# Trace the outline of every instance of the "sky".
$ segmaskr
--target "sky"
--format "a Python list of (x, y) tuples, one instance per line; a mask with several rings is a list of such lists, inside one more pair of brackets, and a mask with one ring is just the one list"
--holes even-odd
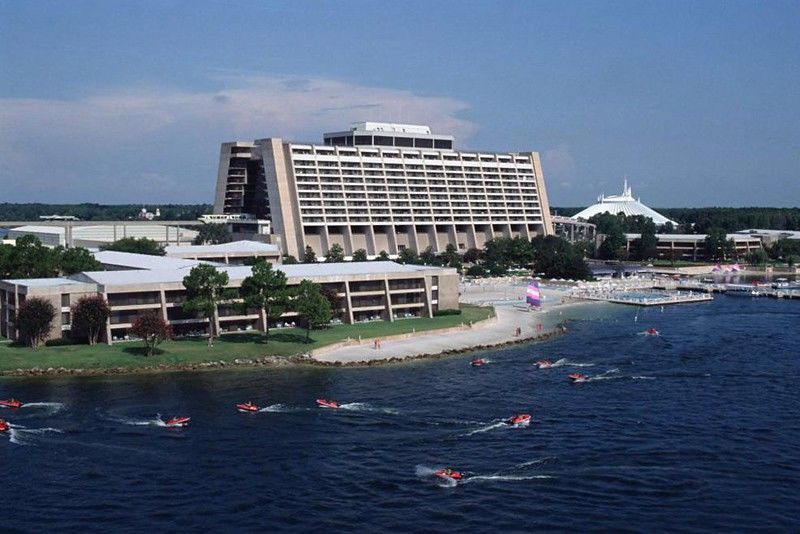
[(0, 1), (0, 202), (212, 203), (221, 142), (269, 137), (320, 142), (323, 131), (336, 131), (362, 120), (429, 124), (436, 133), (455, 134), (457, 147), (476, 150), (540, 152), (551, 206), (587, 206), (600, 194), (620, 194), (624, 177), (646, 204), (657, 207), (730, 206), (800, 206), (800, 1), (458, 1), (227, 2), (221, 1)]

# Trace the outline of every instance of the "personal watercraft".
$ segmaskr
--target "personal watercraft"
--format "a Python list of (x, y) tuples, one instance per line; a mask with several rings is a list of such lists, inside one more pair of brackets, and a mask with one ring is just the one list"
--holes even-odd
[(471, 361), (471, 365), (476, 367), (479, 366), (485, 365), (487, 363), (485, 359), (483, 358), (479, 358)]
[(241, 412), (249, 413), (258, 412), (260, 408), (256, 405), (249, 401), (248, 402), (237, 404), (236, 408)]
[(1, 419), (0, 420), (0, 432), (7, 432), (9, 429), (10, 431), (10, 425), (5, 420)]
[(170, 427), (184, 427), (189, 423), (190, 419), (189, 417), (173, 417), (165, 422), (165, 426)]
[(435, 471), (434, 475), (442, 479), (447, 480), (452, 480), (456, 481), (462, 479), (463, 477), (462, 473), (449, 468), (444, 468), (446, 469), (442, 469)]
[(586, 375), (579, 373), (573, 373), (567, 376), (574, 383), (580, 383), (585, 382), (589, 379)]
[(547, 369), (552, 367), (554, 363), (550, 360), (544, 359), (546, 360), (540, 360), (536, 362), (538, 368), (541, 369)]
[(532, 418), (530, 414), (517, 414), (506, 421), (508, 425), (515, 426), (523, 426), (527, 425), (531, 422)]
[(335, 409), (340, 407), (339, 403), (337, 401), (325, 399), (317, 399), (316, 401), (319, 407), (327, 408), (331, 408)]
[(20, 401), (15, 399), (8, 399), (6, 400), (0, 400), (0, 406), (8, 408), (19, 408), (24, 404)]

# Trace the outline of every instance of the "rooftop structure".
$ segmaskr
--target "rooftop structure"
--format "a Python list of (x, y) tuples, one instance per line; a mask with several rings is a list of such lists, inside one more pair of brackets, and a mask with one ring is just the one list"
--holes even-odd
[(602, 213), (610, 213), (614, 215), (622, 213), (628, 216), (633, 216), (640, 215), (651, 219), (657, 226), (661, 226), (670, 223), (676, 227), (678, 223), (667, 218), (650, 208), (642, 204), (640, 200), (633, 197), (632, 190), (625, 181), (622, 195), (606, 196), (602, 195), (598, 197), (598, 203), (592, 205), (571, 217), (575, 219), (589, 220), (593, 216)]
[(427, 126), (380, 123), (358, 123), (345, 131), (324, 134), (324, 145), (292, 143), (276, 138), (222, 144), (214, 208), (215, 215), (251, 214), (259, 219), (270, 219), (285, 253), (300, 257), (308, 246), (320, 257), (335, 244), (341, 245), (347, 257), (360, 248), (373, 258), (383, 251), (393, 256), (405, 248), (421, 251), (429, 247), (440, 253), (451, 243), (461, 250), (482, 247), (487, 240), (501, 236), (530, 238), (538, 234), (553, 234), (539, 154), (535, 152), (490, 153), (456, 151), (453, 136), (432, 134)]
[(165, 247), (166, 255), (173, 258), (184, 258), (228, 264), (238, 264), (258, 258), (264, 259), (273, 263), (281, 263), (281, 249), (277, 245), (245, 240), (226, 243), (209, 245), (170, 245)]
[(10, 228), (7, 236), (14, 239), (26, 235), (36, 236), (45, 246), (72, 246), (97, 247), (103, 244), (108, 244), (126, 237), (143, 238), (149, 238), (161, 244), (168, 243), (180, 243), (191, 242), (197, 235), (197, 231), (176, 226), (147, 223), (141, 223), (134, 221), (95, 225), (82, 224), (73, 226), (71, 222), (67, 221), (64, 226), (27, 225)]

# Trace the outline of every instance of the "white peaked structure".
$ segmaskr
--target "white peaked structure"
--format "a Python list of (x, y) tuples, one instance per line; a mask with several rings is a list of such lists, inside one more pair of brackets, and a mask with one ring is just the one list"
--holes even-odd
[(674, 225), (678, 224), (641, 203), (639, 199), (635, 199), (632, 194), (632, 189), (628, 186), (627, 179), (624, 183), (623, 193), (621, 195), (607, 196), (602, 195), (598, 197), (598, 202), (586, 208), (572, 217), (574, 219), (588, 220), (593, 216), (602, 213), (610, 213), (615, 215), (621, 212), (627, 216), (641, 215), (652, 219), (656, 225), (661, 226), (669, 222)]

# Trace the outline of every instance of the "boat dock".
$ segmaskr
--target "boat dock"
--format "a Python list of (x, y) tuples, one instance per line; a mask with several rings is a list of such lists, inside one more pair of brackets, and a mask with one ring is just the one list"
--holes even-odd
[(759, 297), (766, 297), (780, 299), (800, 299), (800, 289), (790, 288), (775, 288), (761, 285), (757, 286), (751, 285), (739, 284), (706, 283), (702, 282), (687, 281), (676, 284), (675, 289), (679, 291), (700, 292), (708, 294), (717, 293), (740, 296)]
[(590, 293), (576, 293), (571, 296), (577, 299), (599, 301), (628, 305), (642, 306), (646, 307), (705, 302), (711, 301), (714, 297), (708, 293), (649, 293), (645, 294), (639, 293), (628, 293), (623, 291), (594, 294)]

